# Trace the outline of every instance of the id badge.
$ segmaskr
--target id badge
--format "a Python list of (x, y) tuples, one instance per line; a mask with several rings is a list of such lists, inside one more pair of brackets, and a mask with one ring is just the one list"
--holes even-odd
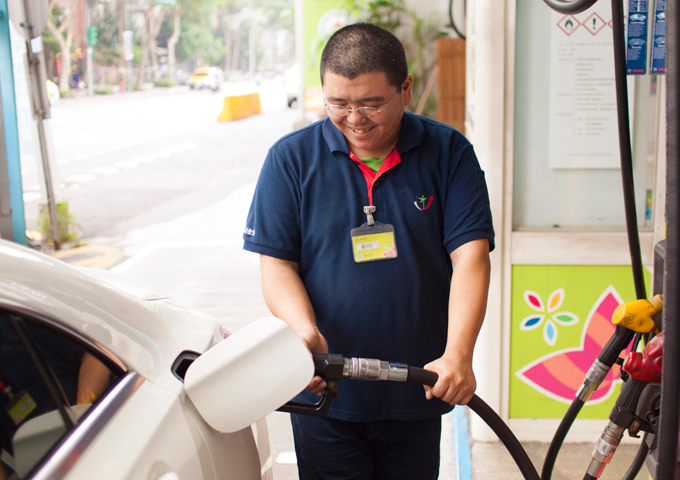
[(32, 411), (37, 407), (36, 403), (32, 397), (25, 391), (21, 391), (12, 398), (6, 408), (6, 412), (12, 419), (16, 425), (21, 424), (25, 418), (29, 416)]
[(398, 257), (393, 225), (376, 222), (374, 225), (365, 224), (351, 230), (351, 238), (353, 255), (355, 262), (360, 263), (373, 261), (394, 259)]

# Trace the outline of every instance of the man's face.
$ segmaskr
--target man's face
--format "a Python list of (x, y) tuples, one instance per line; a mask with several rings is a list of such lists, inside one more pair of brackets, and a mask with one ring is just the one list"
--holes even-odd
[(329, 111), (328, 115), (333, 123), (344, 135), (352, 152), (360, 158), (377, 157), (385, 158), (396, 144), (399, 134), (401, 122), (405, 107), (412, 101), (412, 75), (409, 75), (399, 89), (389, 84), (384, 72), (374, 72), (360, 75), (352, 80), (328, 71), (324, 75), (324, 83), (323, 90), (326, 104), (346, 106), (354, 110), (360, 107), (376, 107), (381, 109), (388, 104), (377, 117), (365, 117), (357, 112), (352, 112), (345, 116), (336, 115)]

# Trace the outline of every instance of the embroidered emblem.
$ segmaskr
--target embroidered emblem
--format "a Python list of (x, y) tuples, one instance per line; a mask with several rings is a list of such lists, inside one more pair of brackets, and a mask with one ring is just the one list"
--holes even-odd
[(427, 210), (432, 204), (433, 200), (433, 196), (429, 196), (429, 198), (424, 196), (417, 197), (417, 198), (414, 204), (419, 210)]

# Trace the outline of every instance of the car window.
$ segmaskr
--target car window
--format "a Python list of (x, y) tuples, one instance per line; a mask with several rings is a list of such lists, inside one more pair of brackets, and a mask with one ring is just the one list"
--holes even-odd
[(113, 372), (95, 352), (89, 350), (79, 339), (52, 325), (41, 324), (33, 319), (0, 311), (0, 449), (0, 480), (5, 478), (20, 479), (29, 477), (31, 472), (77, 425), (91, 406), (104, 396), (106, 391), (116, 383), (122, 372)]

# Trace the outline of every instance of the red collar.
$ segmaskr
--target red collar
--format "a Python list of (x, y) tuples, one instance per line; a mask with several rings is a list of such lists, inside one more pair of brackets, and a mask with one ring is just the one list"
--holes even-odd
[(372, 195), (372, 189), (374, 184), (380, 176), (394, 167), (401, 162), (400, 156), (395, 146), (385, 159), (377, 173), (376, 173), (370, 168), (359, 158), (352, 152), (350, 152), (350, 159), (359, 167), (363, 174), (367, 183), (367, 188), (369, 205), (373, 206)]

